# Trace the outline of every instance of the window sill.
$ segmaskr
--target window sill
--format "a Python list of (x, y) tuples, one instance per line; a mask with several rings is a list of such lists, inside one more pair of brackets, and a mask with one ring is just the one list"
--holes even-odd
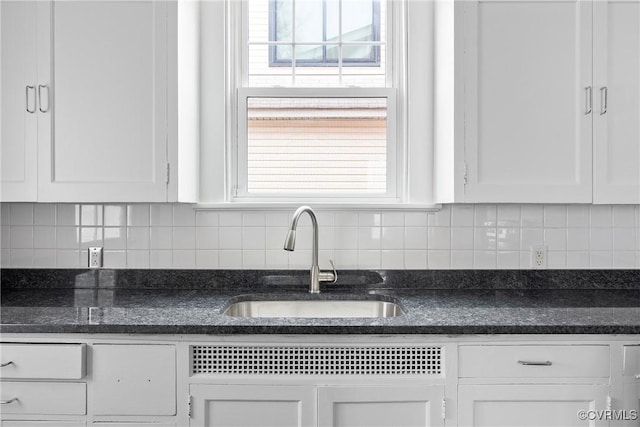
[(328, 210), (337, 211), (438, 211), (442, 208), (442, 204), (413, 204), (391, 203), (338, 203), (316, 202), (310, 201), (309, 203), (299, 202), (239, 202), (217, 203), (200, 203), (195, 206), (195, 210), (240, 210), (271, 211), (294, 210), (300, 206), (306, 204), (318, 211)]

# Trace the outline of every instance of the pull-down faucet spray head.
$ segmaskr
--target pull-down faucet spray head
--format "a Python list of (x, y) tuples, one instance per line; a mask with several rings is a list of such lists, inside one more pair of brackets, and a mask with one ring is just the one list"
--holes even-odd
[(294, 251), (295, 247), (296, 231), (291, 229), (287, 232), (284, 245), (284, 250), (289, 251)]

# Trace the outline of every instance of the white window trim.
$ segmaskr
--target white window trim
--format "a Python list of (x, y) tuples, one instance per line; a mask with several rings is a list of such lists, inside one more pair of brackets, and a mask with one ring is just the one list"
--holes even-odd
[(434, 169), (434, 132), (434, 44), (433, 11), (433, 2), (418, 0), (391, 0), (389, 9), (394, 9), (393, 18), (404, 25), (393, 24), (393, 43), (402, 48), (393, 50), (392, 73), (397, 88), (396, 107), (401, 118), (395, 125), (398, 139), (396, 157), (397, 171), (402, 171), (396, 175), (396, 197), (384, 199), (376, 198), (353, 200), (322, 198), (307, 198), (294, 200), (267, 198), (237, 199), (233, 186), (237, 172), (237, 145), (238, 79), (242, 78), (236, 65), (242, 50), (238, 50), (243, 38), (226, 29), (241, 27), (243, 2), (234, 0), (202, 2), (201, 85), (202, 90), (201, 107), (201, 163), (199, 209), (281, 209), (299, 205), (302, 201), (312, 203), (316, 208), (339, 209), (416, 210), (438, 209), (439, 205), (433, 203)]

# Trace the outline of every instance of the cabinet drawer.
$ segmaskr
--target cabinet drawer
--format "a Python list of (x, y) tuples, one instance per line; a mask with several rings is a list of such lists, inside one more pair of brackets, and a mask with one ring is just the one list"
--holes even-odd
[(0, 360), (2, 364), (10, 363), (0, 369), (0, 378), (5, 379), (82, 379), (86, 374), (86, 344), (7, 344), (0, 344)]
[(459, 350), (459, 367), (460, 377), (475, 378), (525, 378), (529, 377), (544, 378), (575, 378), (579, 377), (596, 378), (604, 378), (609, 377), (609, 346), (588, 345), (582, 346), (461, 346)]
[(12, 402), (2, 405), (2, 414), (53, 415), (86, 415), (86, 383), (57, 383), (35, 382), (2, 382), (1, 400), (6, 401), (18, 399)]
[(635, 377), (640, 374), (640, 345), (624, 346), (624, 362), (623, 375)]

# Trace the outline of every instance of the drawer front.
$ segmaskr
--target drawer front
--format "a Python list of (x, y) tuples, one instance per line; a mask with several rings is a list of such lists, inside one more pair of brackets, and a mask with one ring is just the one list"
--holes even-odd
[(2, 343), (0, 347), (0, 362), (4, 365), (0, 369), (0, 378), (5, 379), (82, 379), (86, 374), (86, 344), (14, 344)]
[(42, 415), (86, 415), (86, 383), (57, 383), (35, 382), (2, 382), (1, 400), (9, 403), (2, 404), (2, 415), (9, 414)]
[(459, 351), (459, 377), (464, 378), (604, 378), (609, 377), (609, 347), (605, 345), (549, 346), (524, 346), (460, 346)]
[(626, 376), (636, 377), (636, 376), (640, 375), (640, 345), (630, 345), (624, 347), (624, 364), (623, 375)]

